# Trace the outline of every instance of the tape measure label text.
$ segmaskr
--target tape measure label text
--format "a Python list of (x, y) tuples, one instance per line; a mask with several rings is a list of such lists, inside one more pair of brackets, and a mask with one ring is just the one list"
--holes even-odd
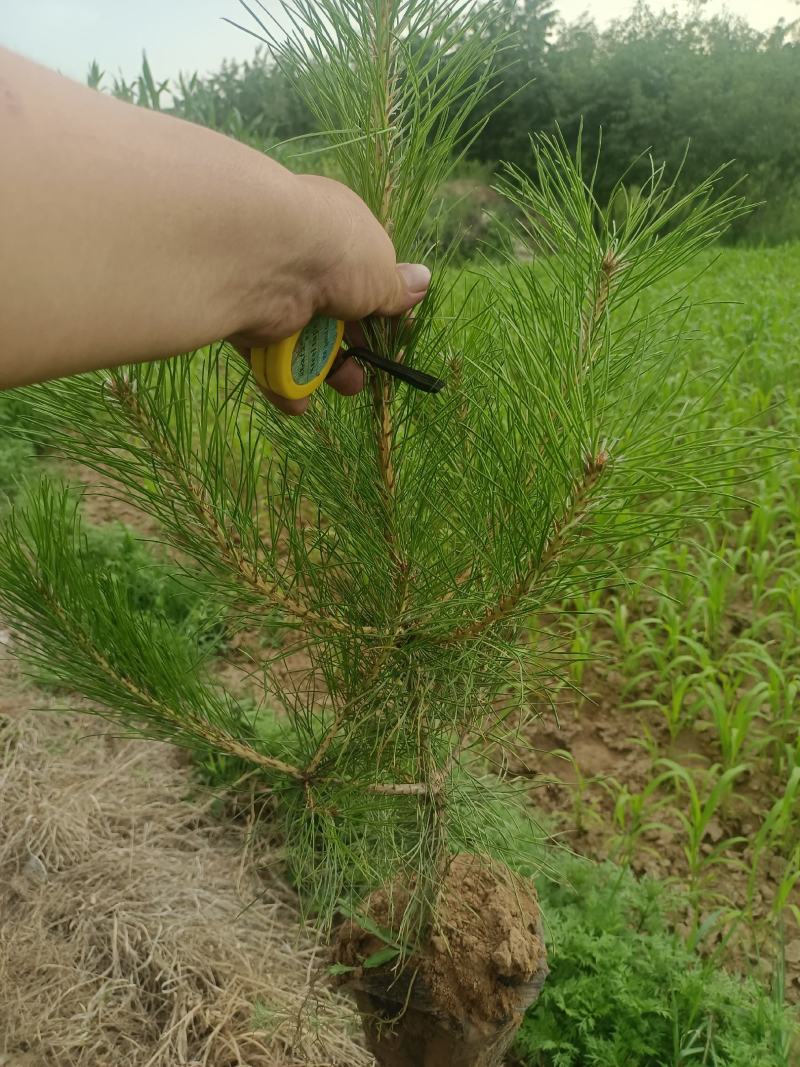
[(292, 376), (297, 385), (304, 385), (316, 378), (323, 371), (332, 351), (336, 345), (338, 325), (336, 319), (321, 316), (312, 320), (300, 334), (292, 356)]

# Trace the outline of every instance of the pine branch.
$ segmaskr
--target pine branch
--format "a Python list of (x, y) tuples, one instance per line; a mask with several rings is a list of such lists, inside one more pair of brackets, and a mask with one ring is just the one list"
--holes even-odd
[[(398, 72), (397, 67), (397, 41), (394, 30), (392, 4), (383, 0), (374, 0), (373, 21), (372, 63), (378, 74), (373, 108), (375, 158), (374, 173), (384, 175), (378, 218), (391, 237), (393, 231), (394, 147), (395, 132), (393, 125)], [(393, 560), (395, 559), (394, 510), (395, 476), (393, 456), (394, 442), (391, 407), (393, 383), (389, 376), (381, 372), (371, 371), (371, 384), (376, 413), (376, 428), (378, 461), (387, 502), (387, 520), (386, 537)], [(375, 331), (386, 344), (387, 337), (385, 328)]]
[(455, 631), (443, 639), (445, 644), (477, 639), (487, 631), (518, 613), (523, 602), (530, 594), (537, 580), (542, 577), (553, 563), (558, 561), (570, 534), (582, 525), (587, 513), (591, 495), (599, 481), (608, 458), (604, 452), (587, 462), (582, 480), (576, 485), (564, 514), (553, 526), (551, 533), (542, 551), (532, 567), (522, 575), (514, 587), (500, 598), (497, 604), (488, 609), (480, 619)]
[(185, 712), (178, 712), (143, 689), (123, 673), (116, 670), (110, 662), (61, 608), (42, 583), (36, 584), (40, 596), (73, 644), (92, 662), (111, 684), (120, 686), (138, 703), (147, 708), (153, 718), (172, 727), (176, 736), (181, 736), (189, 726), (195, 737), (209, 752), (220, 752), (245, 761), (261, 769), (282, 774), (297, 779), (303, 779), (302, 771), (278, 759), (264, 755), (242, 741), (234, 738), (217, 727), (196, 717), (188, 718)]
[[(215, 716), (239, 721), (239, 711), (215, 705), (210, 692), (192, 680), (197, 665), (188, 661), (189, 648), (167, 630), (132, 614), (114, 580), (82, 570), (76, 549), (81, 537), (75, 510), (65, 490), (53, 490), (45, 482), (29, 501), (27, 509), (12, 517), (3, 536), (4, 550), (0, 572), (0, 602), (16, 626), (21, 644), (33, 663), (77, 679), (78, 673), (87, 684), (78, 683), (87, 696), (108, 705), (113, 718), (146, 721), (162, 736), (230, 754), (265, 770), (300, 778), (300, 772), (282, 760), (264, 755), (211, 719)], [(97, 633), (104, 630), (125, 650), (121, 661), (103, 650)], [(125, 659), (139, 667), (138, 677), (121, 665)]]
[[(377, 217), (391, 237), (393, 229), (394, 149), (395, 130), (394, 125), (398, 73), (397, 64), (397, 50), (398, 44), (393, 19), (393, 5), (390, 0), (374, 0), (373, 18), (374, 32), (372, 46), (372, 57), (374, 69), (378, 72), (378, 90), (375, 95), (374, 109), (375, 150), (376, 154), (375, 173), (384, 175), (380, 211)], [(383, 138), (388, 142), (384, 147)]]
[(203, 484), (188, 472), (170, 441), (154, 429), (142, 410), (130, 380), (121, 375), (115, 375), (112, 380), (113, 395), (127, 416), (133, 430), (148, 446), (154, 457), (158, 459), (172, 484), (174, 495), (188, 503), (196, 519), (205, 527), (217, 546), (221, 558), (250, 590), (263, 597), (266, 603), (292, 616), (299, 622), (311, 628), (317, 627), (333, 631), (350, 632), (350, 627), (331, 616), (322, 618), (304, 605), (290, 597), (275, 583), (268, 583), (262, 577), (257, 564), (245, 558), (237, 543), (237, 536), (220, 523)]
[(583, 356), (588, 357), (590, 365), (597, 355), (598, 347), (595, 341), (595, 335), (608, 308), (615, 278), (625, 267), (625, 262), (619, 258), (611, 245), (605, 251), (595, 280), (588, 295), (589, 303), (581, 323), (580, 350)]
[(316, 750), (305, 768), (305, 775), (309, 778), (313, 778), (334, 742), (343, 725), (356, 708), (365, 701), (372, 685), (378, 678), (393, 650), (391, 646), (387, 646), (382, 655), (378, 656), (373, 667), (365, 676), (360, 687), (362, 691), (358, 698), (344, 705), (336, 714), (333, 721), (326, 730)]

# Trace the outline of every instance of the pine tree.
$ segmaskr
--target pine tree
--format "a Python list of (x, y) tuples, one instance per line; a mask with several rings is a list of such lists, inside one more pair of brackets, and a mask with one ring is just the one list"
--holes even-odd
[[(641, 301), (643, 293), (716, 240), (743, 206), (732, 193), (717, 193), (719, 174), (680, 197), (658, 166), (634, 198), (620, 184), (606, 210), (593, 195), (594, 172), (556, 136), (533, 140), (536, 181), (509, 167), (499, 186), (518, 213), (530, 260), (479, 261), (460, 275), (438, 259), (430, 208), (437, 190), (486, 120), (478, 106), (502, 75), (490, 9), (464, 0), (290, 0), (284, 36), (254, 7), (253, 32), (266, 40), (325, 131), (337, 168), (390, 232), (401, 260), (435, 262), (433, 291), (410, 322), (365, 322), (370, 347), (447, 379), (446, 391), (432, 398), (371, 370), (366, 391), (354, 400), (319, 390), (306, 417), (289, 421), (264, 405), (241, 358), (229, 347), (26, 390), (32, 425), (46, 428), (49, 445), (95, 470), (104, 486), (151, 516), (233, 626), (256, 631), (282, 618), (287, 640), (261, 663), (265, 705), (255, 709), (218, 686), (195, 647), (161, 621), (132, 611), (123, 590), (85, 560), (77, 501), (68, 490), (45, 483), (8, 521), (0, 545), (0, 609), (13, 626), (21, 653), (91, 701), (98, 713), (131, 731), (244, 761), (275, 793), (290, 872), (310, 915), (326, 931), (343, 912), (353, 916), (338, 967), (374, 1016), (370, 971), (402, 989), (407, 1013), (414, 1016), (419, 963), (442, 930), (454, 855), (472, 855), (481, 878), (507, 854), (500, 769), (504, 745), (541, 706), (563, 660), (539, 619), (577, 595), (616, 581), (656, 543), (675, 536), (726, 487), (744, 441), (698, 428), (716, 383), (698, 400), (683, 399), (681, 382), (691, 306), (683, 289)], [(497, 1063), (518, 1015), (511, 1022), (453, 1049), (454, 1063)], [(371, 1019), (366, 1029), (382, 1063), (405, 1063), (401, 1021), (388, 1033)], [(429, 1003), (422, 1013), (461, 1041), (468, 1012)], [(365, 932), (379, 939), (367, 968), (351, 950)], [(287, 674), (285, 660), (300, 649), (305, 667)], [(263, 706), (279, 710), (276, 724), (264, 729)], [(419, 1030), (418, 1043), (442, 1039)], [(390, 897), (382, 915), (376, 893)]]

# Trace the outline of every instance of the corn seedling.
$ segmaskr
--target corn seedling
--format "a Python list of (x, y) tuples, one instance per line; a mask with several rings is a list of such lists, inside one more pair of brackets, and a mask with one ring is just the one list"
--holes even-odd
[(786, 862), (784, 873), (776, 891), (771, 908), (771, 916), (773, 923), (782, 922), (786, 914), (792, 918), (794, 932), (800, 933), (800, 905), (795, 902), (797, 898), (797, 890), (800, 885), (800, 845), (796, 845)]
[[(613, 820), (615, 828), (615, 833), (612, 838), (613, 857), (623, 864), (629, 864), (645, 836), (656, 831), (671, 833), (671, 827), (653, 817), (669, 803), (669, 798), (659, 795), (663, 783), (670, 778), (669, 772), (665, 772), (650, 779), (645, 787), (639, 792), (631, 792), (625, 785), (610, 779), (607, 784), (614, 798)], [(657, 849), (645, 846), (655, 853)]]
[(797, 812), (800, 801), (800, 767), (795, 767), (790, 774), (783, 793), (770, 807), (751, 844), (751, 865), (748, 878), (748, 900), (751, 913), (756, 894), (759, 890), (762, 873), (761, 862), (765, 854), (771, 850), (789, 850), (784, 875), (779, 885), (772, 908), (773, 919), (779, 917), (789, 904), (789, 897), (800, 877), (800, 841), (798, 841)]
[(696, 666), (693, 658), (687, 655), (680, 655), (669, 663), (669, 672), (666, 677), (655, 671), (641, 672), (635, 679), (640, 686), (645, 680), (652, 686), (655, 696), (633, 702), (632, 707), (645, 709), (651, 707), (656, 708), (661, 712), (668, 728), (671, 740), (675, 740), (684, 728), (694, 723), (703, 701), (703, 687), (709, 677), (713, 676), (713, 671), (709, 668), (700, 671), (683, 674), (681, 669)]
[(571, 799), (573, 824), (576, 831), (581, 832), (587, 827), (587, 814), (597, 819), (596, 814), (586, 802), (588, 794), (593, 785), (604, 782), (602, 775), (586, 776), (582, 771), (578, 762), (571, 752), (559, 749), (552, 752), (553, 755), (569, 763), (573, 776), (573, 781), (568, 783), (562, 779), (557, 779), (559, 784), (567, 788)]
[(745, 839), (738, 836), (721, 837), (712, 843), (707, 837), (712, 819), (718, 819), (724, 814), (724, 807), (732, 792), (736, 780), (749, 769), (743, 764), (721, 771), (717, 766), (710, 768), (708, 775), (712, 784), (706, 796), (702, 794), (695, 779), (688, 769), (670, 759), (662, 759), (657, 763), (664, 768), (666, 777), (683, 796), (687, 803), (687, 810), (676, 808), (675, 813), (684, 831), (683, 853), (686, 861), (689, 896), (693, 909), (693, 923), (695, 930), (699, 927), (701, 902), (704, 894), (708, 894), (708, 882), (712, 869), (718, 865), (738, 862), (729, 854), (732, 846)]
[(703, 700), (709, 711), (721, 754), (723, 767), (727, 769), (735, 765), (739, 760), (751, 734), (753, 722), (761, 713), (761, 704), (770, 691), (767, 683), (762, 681), (751, 688), (742, 689), (738, 684), (737, 675), (722, 678), (722, 683), (712, 680), (706, 680), (703, 687)]

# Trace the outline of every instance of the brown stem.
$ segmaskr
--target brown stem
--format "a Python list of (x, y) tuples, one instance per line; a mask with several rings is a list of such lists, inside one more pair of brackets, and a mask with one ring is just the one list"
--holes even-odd
[[(390, 236), (393, 230), (392, 203), (394, 185), (391, 167), (392, 115), (395, 104), (397, 73), (394, 67), (395, 56), (391, 46), (392, 32), (391, 20), (392, 14), (392, 0), (378, 0), (375, 16), (375, 29), (373, 43), (373, 58), (375, 65), (381, 65), (383, 77), (383, 100), (376, 98), (374, 115), (376, 154), (379, 171), (385, 169), (385, 176), (378, 216)], [(386, 137), (388, 142), (385, 149), (380, 137)]]
[[(392, 43), (392, 0), (376, 0), (373, 43), (373, 61), (382, 73), (381, 94), (375, 96), (373, 119), (377, 172), (384, 175), (377, 215), (389, 235), (393, 232), (392, 206), (394, 189), (392, 169), (392, 115), (395, 104), (396, 82), (395, 58)], [(393, 384), (388, 375), (373, 371), (371, 387), (376, 424), (376, 443), (378, 462), (387, 510), (385, 537), (393, 563), (397, 566), (401, 562), (397, 556), (394, 528), (394, 501), (396, 482), (393, 454), (394, 448), (394, 429), (391, 408)], [(385, 353), (390, 356), (390, 329), (384, 326), (382, 330)]]
[(425, 783), (398, 783), (394, 784), (377, 784), (367, 787), (367, 792), (374, 794), (406, 796), (427, 796), (430, 792), (430, 786)]
[[(373, 372), (372, 381), (373, 402), (376, 416), (376, 439), (380, 473), (387, 505), (390, 511), (393, 507), (396, 484), (393, 460), (393, 424), (390, 406), (393, 392), (392, 382), (388, 375), (378, 372)], [(395, 537), (391, 531), (392, 520), (390, 514), (387, 525), (387, 541), (393, 546)]]
[(618, 258), (615, 251), (609, 247), (605, 253), (599, 267), (594, 285), (588, 294), (589, 304), (582, 318), (580, 345), (580, 354), (585, 360), (588, 355), (588, 367), (592, 364), (597, 354), (597, 348), (594, 344), (595, 333), (607, 309), (615, 276), (626, 266), (625, 262)]

